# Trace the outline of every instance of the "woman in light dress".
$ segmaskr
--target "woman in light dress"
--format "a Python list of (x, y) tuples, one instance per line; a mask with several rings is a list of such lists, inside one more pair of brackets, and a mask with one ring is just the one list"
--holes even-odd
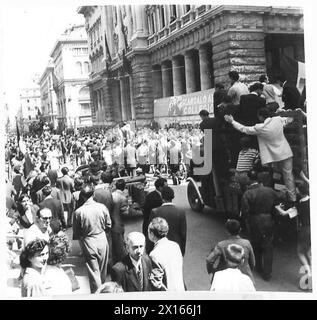
[(36, 238), (36, 239), (28, 243), (21, 253), (20, 258), (20, 265), (22, 269), (22, 276), (21, 297), (33, 297), (48, 296), (49, 286), (45, 280), (44, 273), (48, 257), (48, 244), (45, 240)]

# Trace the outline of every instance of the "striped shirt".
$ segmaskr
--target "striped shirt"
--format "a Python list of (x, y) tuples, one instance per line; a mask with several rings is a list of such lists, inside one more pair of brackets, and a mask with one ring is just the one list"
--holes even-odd
[(238, 172), (242, 172), (249, 171), (252, 169), (254, 161), (258, 155), (258, 151), (254, 149), (249, 148), (247, 149), (242, 149), (239, 153), (239, 155), (236, 170)]

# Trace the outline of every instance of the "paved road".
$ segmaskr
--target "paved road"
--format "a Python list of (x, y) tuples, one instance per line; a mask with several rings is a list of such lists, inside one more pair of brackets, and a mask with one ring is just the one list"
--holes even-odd
[[(175, 191), (175, 196), (174, 203), (186, 210), (187, 222), (188, 226), (186, 252), (184, 260), (184, 274), (185, 280), (188, 290), (196, 291), (209, 290), (210, 286), (209, 276), (206, 271), (205, 262), (205, 258), (212, 246), (226, 237), (224, 227), (225, 217), (216, 214), (209, 208), (205, 208), (202, 213), (198, 213), (191, 210), (187, 200), (186, 191), (186, 185), (176, 186), (172, 186)], [(301, 275), (299, 272), (300, 265), (296, 255), (296, 248), (294, 244), (288, 243), (282, 243), (275, 247), (274, 253), (273, 276), (269, 282), (263, 281), (255, 272), (256, 290), (261, 291), (300, 292), (298, 286)], [(86, 271), (77, 241), (72, 241), (72, 248), (67, 262), (76, 265), (74, 269), (80, 284), (81, 288), (74, 293), (78, 294), (85, 294), (90, 293), (88, 280)], [(10, 271), (8, 278), (9, 289), (7, 294), (11, 297), (20, 297), (20, 291), (15, 280), (19, 272), (19, 268)], [(135, 217), (126, 220), (126, 234), (132, 231), (142, 231), (142, 217)], [(71, 240), (71, 230), (68, 230), (68, 234)]]

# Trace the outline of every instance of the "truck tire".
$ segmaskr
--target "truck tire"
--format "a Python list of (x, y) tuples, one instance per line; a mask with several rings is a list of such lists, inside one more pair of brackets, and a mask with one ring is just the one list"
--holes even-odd
[(192, 181), (190, 181), (188, 182), (187, 191), (187, 195), (188, 201), (192, 210), (196, 212), (202, 212), (204, 207), (204, 203), (202, 202), (198, 188), (196, 187)]

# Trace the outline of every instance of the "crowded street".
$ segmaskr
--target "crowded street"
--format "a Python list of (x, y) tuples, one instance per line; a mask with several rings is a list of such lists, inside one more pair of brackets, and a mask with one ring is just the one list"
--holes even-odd
[[(18, 103), (11, 103), (8, 89), (4, 92), (6, 117), (5, 149), (7, 297), (12, 298), (28, 298), (65, 296), (75, 299), (81, 295), (117, 294), (127, 292), (177, 292), (234, 293), (275, 292), (312, 293), (310, 193), (310, 175), (308, 161), (306, 83), (302, 9), (296, 8), (239, 6), (215, 5), (108, 5), (104, 6), (81, 6), (68, 11), (74, 20), (46, 44), (52, 48), (42, 69), (32, 68), (31, 84), (19, 86)], [(18, 13), (27, 21), (33, 10)]]

